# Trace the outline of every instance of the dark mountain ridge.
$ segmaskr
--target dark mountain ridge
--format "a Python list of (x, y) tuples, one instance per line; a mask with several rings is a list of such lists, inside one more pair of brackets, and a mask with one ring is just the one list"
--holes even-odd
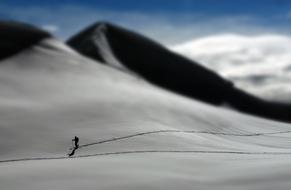
[(1, 21), (0, 24), (0, 60), (6, 58), (15, 54), (35, 44), (45, 38), (51, 37), (51, 35), (50, 34), (31, 25), (17, 22), (5, 21)]
[(101, 40), (106, 39), (112, 54), (123, 66), (154, 84), (180, 94), (215, 105), (228, 104), (233, 107), (242, 112), (280, 121), (291, 122), (291, 105), (263, 100), (235, 87), (231, 82), (221, 77), (214, 72), (204, 67), (197, 63), (169, 50), (156, 42), (141, 35), (110, 23), (104, 22), (99, 22), (94, 24), (68, 40), (67, 44), (82, 54), (105, 64), (110, 64), (102, 53), (104, 52)]

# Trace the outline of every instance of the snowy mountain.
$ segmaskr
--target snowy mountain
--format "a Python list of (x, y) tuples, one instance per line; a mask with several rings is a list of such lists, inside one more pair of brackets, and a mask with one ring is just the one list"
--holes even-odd
[(227, 104), (243, 112), (274, 119), (282, 121), (290, 121), (291, 105), (263, 100), (245, 92), (235, 87), (231, 82), (224, 79), (214, 72), (202, 66), (198, 63), (190, 60), (180, 55), (170, 51), (161, 45), (147, 38), (128, 30), (109, 23), (104, 23), (100, 22), (92, 25), (83, 31), (69, 39), (67, 43), (72, 47), (82, 54), (109, 65), (122, 70), (128, 70), (144, 78), (152, 83), (180, 94), (212, 104), (217, 105)]
[[(67, 189), (191, 189), (290, 189), (291, 128), (289, 124), (264, 119), (211, 105), (165, 90), (127, 72), (103, 64), (99, 61), (88, 58), (76, 52), (62, 42), (51, 37), (29, 46), (16, 54), (1, 60), (0, 69), (0, 180), (1, 188), (6, 190)], [(80, 146), (72, 157), (67, 156), (74, 136), (80, 137)]]

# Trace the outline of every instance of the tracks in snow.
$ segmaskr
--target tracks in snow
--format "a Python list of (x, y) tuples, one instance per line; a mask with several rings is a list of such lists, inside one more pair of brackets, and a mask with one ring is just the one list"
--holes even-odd
[[(291, 155), (291, 152), (259, 152), (237, 151), (230, 151), (196, 150), (131, 150), (129, 151), (110, 152), (91, 154), (74, 156), (70, 157), (65, 156), (53, 157), (38, 157), (24, 158), (14, 159), (0, 160), (0, 163), (15, 162), (25, 161), (42, 160), (52, 160), (69, 159), (80, 158), (100, 156), (118, 155), (131, 154), (135, 154), (158, 153), (181, 153), (204, 154), (225, 154), (248, 155)], [(267, 133), (250, 133), (246, 134), (217, 132), (201, 131), (196, 131), (190, 130), (192, 131), (170, 130), (157, 130), (155, 131), (143, 132), (125, 136), (117, 137), (86, 144), (80, 145), (79, 148), (82, 148), (95, 145), (112, 142), (131, 138), (135, 137), (161, 133), (181, 133), (204, 134), (217, 135), (226, 136), (234, 136), (245, 137), (264, 136), (269, 135), (282, 134), (291, 133), (291, 131), (265, 132)]]
[(224, 136), (234, 136), (245, 137), (260, 136), (273, 135), (278, 134), (291, 133), (291, 131), (286, 131), (259, 133), (237, 134), (235, 133), (213, 132), (205, 131), (200, 131), (188, 130), (190, 131), (184, 130), (186, 131), (178, 130), (157, 130), (155, 131), (143, 132), (125, 136), (117, 137), (112, 138), (91, 143), (80, 145), (79, 148), (87, 147), (89, 146), (101, 144), (110, 142), (122, 140), (140, 136), (151, 135), (149, 134), (168, 133), (182, 133), (201, 134), (206, 134)]
[(105, 156), (115, 155), (136, 154), (157, 153), (182, 153), (203, 154), (226, 154), (247, 155), (274, 155), (272, 156), (279, 155), (287, 155), (291, 156), (291, 152), (257, 152), (237, 151), (215, 151), (211, 150), (207, 151), (203, 150), (133, 150), (129, 151), (110, 152), (91, 154), (74, 156), (70, 157), (61, 156), (59, 157), (42, 157), (26, 158), (14, 159), (0, 160), (0, 163), (14, 162), (27, 161), (48, 160), (60, 160), (64, 159), (85, 158), (90, 157)]

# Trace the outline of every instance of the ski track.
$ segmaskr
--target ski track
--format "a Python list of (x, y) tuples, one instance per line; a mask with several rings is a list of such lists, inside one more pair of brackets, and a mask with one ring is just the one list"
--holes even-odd
[(133, 151), (128, 151), (110, 152), (91, 154), (74, 156), (70, 157), (63, 156), (57, 157), (44, 157), (26, 158), (14, 159), (4, 160), (0, 160), (0, 163), (14, 162), (27, 161), (48, 160), (57, 160), (66, 159), (85, 158), (90, 157), (105, 156), (116, 155), (133, 154), (154, 153), (178, 153), (207, 154), (227, 154), (248, 155), (290, 155), (291, 157), (291, 152), (258, 152), (238, 151), (216, 151), (208, 150), (210, 151), (202, 150), (131, 150)]
[(147, 135), (151, 134), (164, 133), (181, 133), (208, 134), (213, 135), (232, 136), (249, 137), (256, 136), (260, 136), (273, 135), (278, 134), (291, 133), (291, 131), (283, 131), (264, 133), (256, 133), (242, 134), (228, 133), (218, 132), (200, 131), (190, 131), (172, 130), (157, 130), (155, 131), (143, 132), (125, 136), (117, 137), (112, 138), (91, 143), (80, 145), (79, 148), (87, 147), (89, 146), (101, 144), (109, 142), (132, 138), (134, 137)]
[[(291, 152), (258, 152), (236, 151), (215, 151), (195, 150), (134, 150), (130, 151), (110, 152), (105, 153), (101, 153), (82, 155), (75, 156), (69, 157), (65, 156), (53, 157), (40, 157), (24, 158), (14, 159), (0, 160), (0, 163), (15, 162), (25, 161), (48, 160), (72, 159), (77, 158), (93, 157), (100, 156), (118, 155), (129, 154), (155, 153), (185, 153), (208, 154), (227, 154), (250, 155), (291, 155)], [(157, 130), (153, 131), (138, 133), (121, 137), (117, 137), (109, 139), (86, 144), (80, 145), (78, 149), (81, 148), (115, 141), (132, 138), (134, 137), (160, 133), (185, 133), (206, 134), (216, 135), (235, 136), (245, 137), (262, 136), (278, 134), (291, 133), (291, 131), (265, 132), (267, 133), (257, 133), (241, 134), (216, 132), (202, 131), (190, 131), (170, 130)]]

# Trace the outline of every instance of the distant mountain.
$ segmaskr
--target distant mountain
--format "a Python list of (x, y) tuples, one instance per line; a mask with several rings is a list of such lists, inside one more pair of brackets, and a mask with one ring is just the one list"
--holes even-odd
[(15, 54), (26, 48), (30, 47), (38, 42), (43, 39), (51, 36), (50, 34), (35, 27), (28, 24), (21, 23), (17, 22), (9, 22), (1, 21), (0, 24), (0, 59), (3, 59)]
[[(173, 91), (207, 102), (218, 105), (224, 102), (227, 91), (232, 88), (231, 82), (225, 80), (213, 72), (203, 67), (198, 64), (170, 51), (157, 43), (140, 35), (109, 23), (97, 23), (67, 41), (69, 45), (81, 53), (106, 64), (111, 64), (108, 60), (107, 55), (113, 55), (119, 62), (119, 64), (134, 72), (151, 82), (155, 84)], [(109, 47), (104, 51), (104, 44), (108, 44)]]
[(141, 35), (112, 24), (104, 22), (100, 22), (91, 26), (68, 40), (67, 44), (82, 54), (109, 65), (122, 69), (126, 68), (144, 78), (152, 83), (177, 93), (215, 105), (227, 104), (243, 112), (259, 116), (282, 121), (291, 121), (291, 105), (263, 100), (234, 87), (230, 81), (224, 79), (214, 72), (202, 66), (198, 63), (171, 51), (159, 44)]

